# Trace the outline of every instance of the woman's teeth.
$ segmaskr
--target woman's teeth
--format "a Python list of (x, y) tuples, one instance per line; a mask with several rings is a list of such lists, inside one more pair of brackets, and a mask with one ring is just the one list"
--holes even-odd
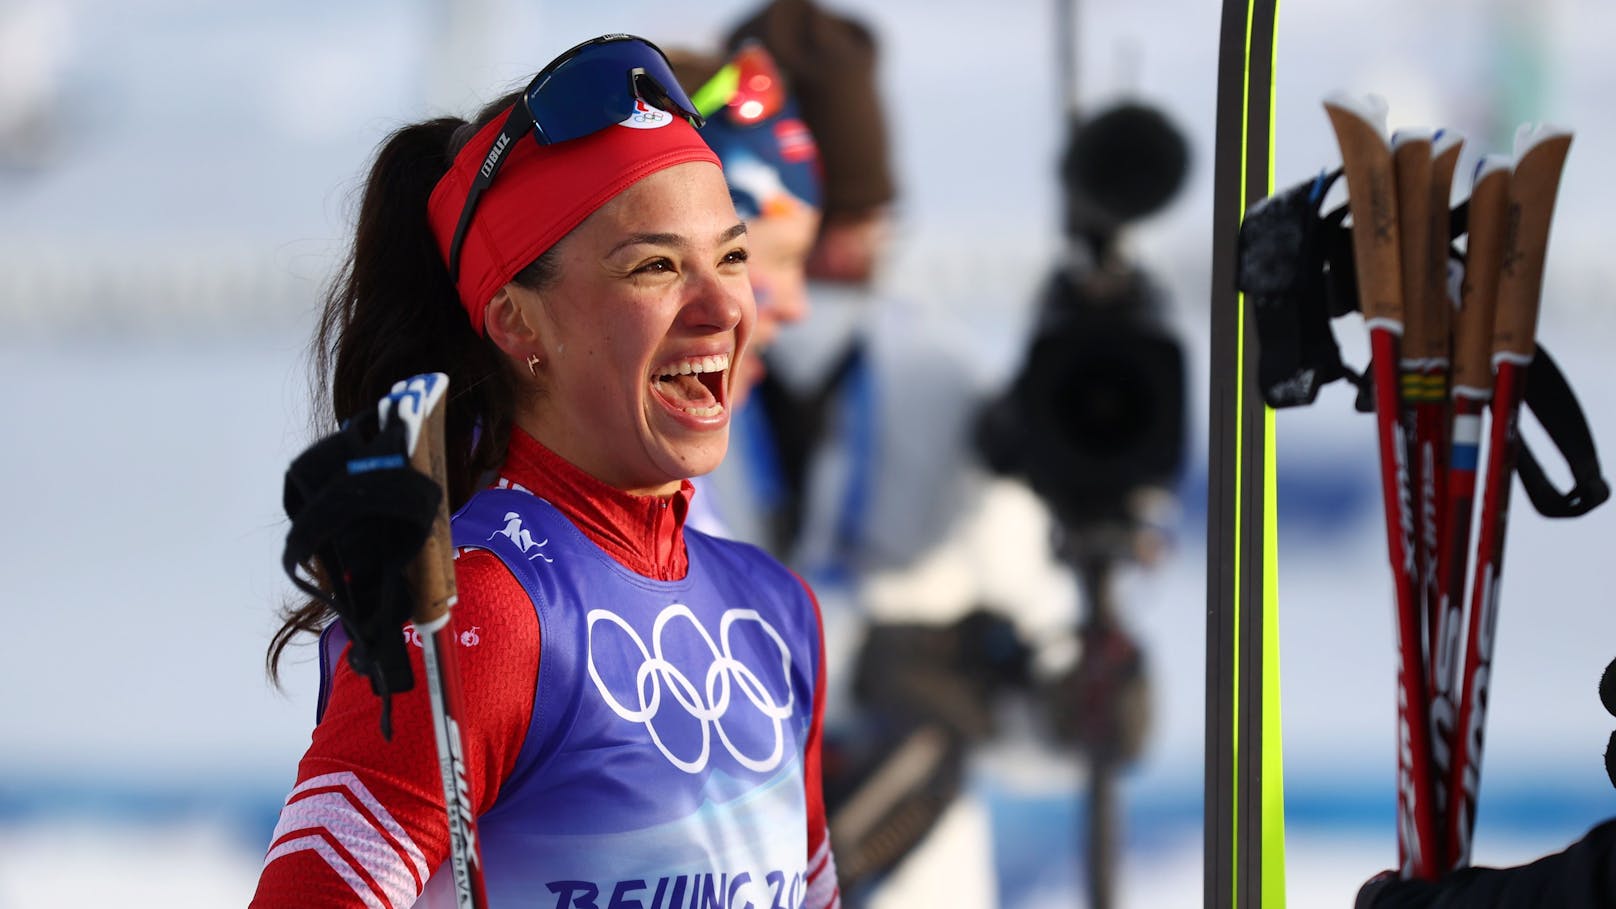
[(672, 364), (668, 364), (658, 370), (656, 374), (658, 378), (670, 378), (675, 376), (719, 372), (728, 369), (730, 362), (730, 357), (727, 353), (718, 355), (692, 358)]
[(695, 357), (665, 364), (657, 369), (652, 380), (665, 401), (688, 414), (699, 417), (714, 417), (725, 411), (720, 396), (723, 375), (728, 369), (732, 360), (727, 353), (709, 356)]

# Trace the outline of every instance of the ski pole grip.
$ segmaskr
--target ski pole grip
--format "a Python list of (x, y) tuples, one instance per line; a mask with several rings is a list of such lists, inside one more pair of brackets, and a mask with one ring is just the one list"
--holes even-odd
[(1549, 229), (1560, 179), (1571, 140), (1569, 131), (1545, 128), (1533, 133), (1522, 132), (1517, 138), (1517, 161), (1510, 187), (1507, 219), (1509, 224), (1503, 256), (1492, 342), (1494, 360), (1528, 364), (1535, 353), (1535, 334), (1538, 319)]
[(1349, 193), (1349, 208), (1354, 222), (1353, 231), (1354, 261), (1363, 315), (1372, 328), (1381, 327), (1401, 333), (1403, 317), (1401, 246), (1391, 149), (1382, 126), (1383, 111), (1376, 112), (1368, 102), (1338, 94), (1324, 103), (1341, 151)]
[(1431, 136), (1427, 130), (1400, 131), (1391, 140), (1399, 232), (1404, 333), (1401, 350), (1405, 370), (1411, 367), (1410, 361), (1422, 357), (1429, 344), (1429, 311), (1432, 302), (1425, 298), (1428, 283), (1423, 270), (1429, 256), (1427, 245), (1431, 230), (1428, 206), (1432, 179)]
[(453, 564), (454, 556), (448, 509), (447, 467), (445, 449), (445, 416), (447, 393), (438, 396), (422, 419), (421, 435), (410, 456), (411, 467), (436, 482), (443, 494), (427, 540), (410, 567), (410, 579), (417, 593), (417, 600), (412, 619), (418, 626), (429, 624), (445, 615), (457, 599)]
[(1453, 132), (1441, 133), (1433, 142), (1428, 217), (1430, 226), (1424, 255), (1425, 299), (1427, 303), (1425, 316), (1424, 347), (1413, 352), (1413, 356), (1430, 361), (1450, 362), (1455, 302), (1450, 298), (1448, 277), (1450, 202), (1453, 180), (1464, 139)]
[(1503, 257), (1513, 160), (1507, 156), (1487, 155), (1478, 164), (1470, 197), (1466, 263), (1461, 288), (1461, 304), (1455, 331), (1453, 376), (1455, 391), (1483, 400), (1490, 396), (1492, 386), (1491, 345), (1501, 265)]

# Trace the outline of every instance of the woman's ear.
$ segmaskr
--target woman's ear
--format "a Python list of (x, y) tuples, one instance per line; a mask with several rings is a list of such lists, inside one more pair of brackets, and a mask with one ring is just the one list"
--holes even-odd
[(521, 361), (539, 346), (539, 337), (521, 303), (523, 295), (533, 293), (507, 283), (495, 293), (484, 313), (484, 329), (487, 336), (500, 350), (513, 359)]

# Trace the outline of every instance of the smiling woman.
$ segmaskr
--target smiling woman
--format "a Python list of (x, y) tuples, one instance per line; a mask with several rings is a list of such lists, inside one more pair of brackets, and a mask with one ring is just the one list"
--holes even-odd
[[(702, 122), (655, 47), (632, 36), (606, 36), (576, 47), (544, 69), (524, 91), (493, 103), (471, 123), (445, 118), (402, 128), (382, 146), (367, 183), (348, 265), (332, 286), (316, 339), (316, 383), (337, 420), (373, 405), (398, 378), (434, 370), (450, 377), (447, 437), (463, 684), (467, 711), (459, 729), (490, 904), (836, 906), (838, 898), (821, 797), (822, 636), (815, 598), (799, 579), (756, 548), (685, 530), (695, 477), (724, 459), (739, 374), (757, 315), (747, 268), (748, 239), (714, 155), (695, 130)], [(393, 696), (391, 741), (380, 734), (381, 703), (344, 659), (344, 626), (315, 601), (289, 611), (268, 652), (269, 669), (299, 632), (322, 635), (321, 712), (270, 844), (254, 907), (455, 905), (431, 714), (421, 689)]]
[(684, 479), (711, 471), (721, 461), (727, 447), (733, 363), (742, 357), (756, 315), (747, 274), (745, 229), (736, 218), (720, 169), (705, 162), (682, 163), (639, 180), (597, 211), (556, 246), (559, 277), (549, 288), (537, 291), (512, 284), (497, 292), (486, 317), (489, 338), (502, 349), (538, 357), (531, 372), (546, 394), (522, 408), (519, 423), (554, 452), (612, 486), (638, 494), (673, 495)]

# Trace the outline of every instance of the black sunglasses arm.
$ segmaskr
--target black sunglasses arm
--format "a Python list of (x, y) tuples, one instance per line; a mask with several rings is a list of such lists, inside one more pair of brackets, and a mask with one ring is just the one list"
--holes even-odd
[(504, 162), (506, 153), (517, 139), (536, 126), (525, 102), (518, 101), (512, 108), (488, 152), (469, 190), (450, 245), (448, 266), (451, 282), (457, 282), (460, 254), (464, 239), (481, 194), (490, 186)]

